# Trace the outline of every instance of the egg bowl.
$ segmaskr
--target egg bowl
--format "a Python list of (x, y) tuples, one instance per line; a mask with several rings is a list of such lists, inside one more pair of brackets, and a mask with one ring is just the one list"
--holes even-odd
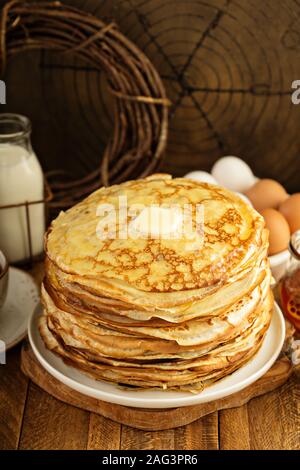
[(290, 253), (288, 249), (271, 256), (269, 256), (270, 265), (272, 273), (273, 276), (276, 282), (277, 282), (282, 278), (285, 273), (288, 266), (290, 257)]
[[(288, 249), (286, 249), (282, 251), (273, 255), (268, 256), (268, 257), (270, 264), (272, 274), (276, 282), (277, 282), (282, 278), (285, 273), (289, 263), (290, 254)], [(261, 180), (261, 178), (255, 177), (255, 182), (254, 184)], [(290, 196), (290, 194), (287, 195)]]

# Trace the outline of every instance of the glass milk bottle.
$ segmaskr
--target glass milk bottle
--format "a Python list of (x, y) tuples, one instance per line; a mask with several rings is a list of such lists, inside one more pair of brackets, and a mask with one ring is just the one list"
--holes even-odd
[[(31, 124), (27, 117), (14, 114), (0, 114), (0, 248), (6, 255), (10, 263), (27, 260), (31, 255), (35, 256), (41, 254), (43, 250), (43, 238), (45, 227), (44, 192), (44, 182), (42, 170), (37, 158), (31, 146), (30, 136), (31, 132)], [(29, 217), (30, 224), (28, 228), (27, 221)], [(31, 203), (26, 208), (26, 202)]]

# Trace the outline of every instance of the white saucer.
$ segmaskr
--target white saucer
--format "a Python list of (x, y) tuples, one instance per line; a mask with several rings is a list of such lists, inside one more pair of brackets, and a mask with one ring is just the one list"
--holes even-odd
[(9, 280), (7, 296), (6, 300), (0, 312), (0, 340), (4, 341), (5, 343), (6, 350), (10, 349), (23, 339), (27, 334), (28, 319), (32, 314), (39, 303), (39, 290), (33, 278), (26, 272), (14, 267), (9, 267)]
[(48, 372), (62, 383), (79, 392), (97, 399), (126, 406), (146, 408), (169, 408), (193, 405), (207, 402), (222, 398), (239, 391), (251, 384), (265, 374), (275, 361), (282, 348), (285, 336), (285, 323), (279, 307), (275, 305), (274, 312), (270, 326), (260, 350), (251, 361), (228, 377), (207, 388), (203, 392), (196, 394), (168, 391), (159, 391), (147, 390), (143, 391), (125, 390), (116, 385), (92, 379), (78, 370), (65, 364), (58, 356), (46, 349), (38, 331), (37, 325), (38, 319), (42, 313), (42, 308), (38, 306), (29, 323), (28, 330), (29, 341), (38, 360)]

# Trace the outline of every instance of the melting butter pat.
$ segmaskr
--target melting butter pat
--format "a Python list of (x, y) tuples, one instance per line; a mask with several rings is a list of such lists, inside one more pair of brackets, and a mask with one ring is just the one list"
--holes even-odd
[(130, 228), (133, 233), (153, 238), (171, 235), (177, 233), (182, 230), (183, 220), (183, 216), (182, 211), (178, 208), (167, 208), (155, 206), (150, 206), (143, 209), (136, 218), (131, 221)]

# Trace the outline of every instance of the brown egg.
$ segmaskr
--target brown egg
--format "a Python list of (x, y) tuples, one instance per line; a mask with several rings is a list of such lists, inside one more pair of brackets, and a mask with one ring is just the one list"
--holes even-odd
[(279, 206), (279, 210), (284, 216), (289, 224), (291, 233), (292, 233), (300, 229), (300, 193), (296, 193), (292, 195), (287, 199)]
[(244, 194), (249, 198), (253, 205), (256, 210), (261, 211), (267, 208), (272, 208), (277, 209), (280, 204), (287, 199), (288, 195), (282, 185), (276, 181), (271, 179), (261, 179)]
[(261, 211), (261, 215), (265, 218), (266, 225), (269, 231), (269, 255), (273, 255), (283, 251), (288, 248), (290, 237), (290, 231), (289, 226), (286, 220), (282, 214), (278, 211), (272, 208), (268, 208)]

